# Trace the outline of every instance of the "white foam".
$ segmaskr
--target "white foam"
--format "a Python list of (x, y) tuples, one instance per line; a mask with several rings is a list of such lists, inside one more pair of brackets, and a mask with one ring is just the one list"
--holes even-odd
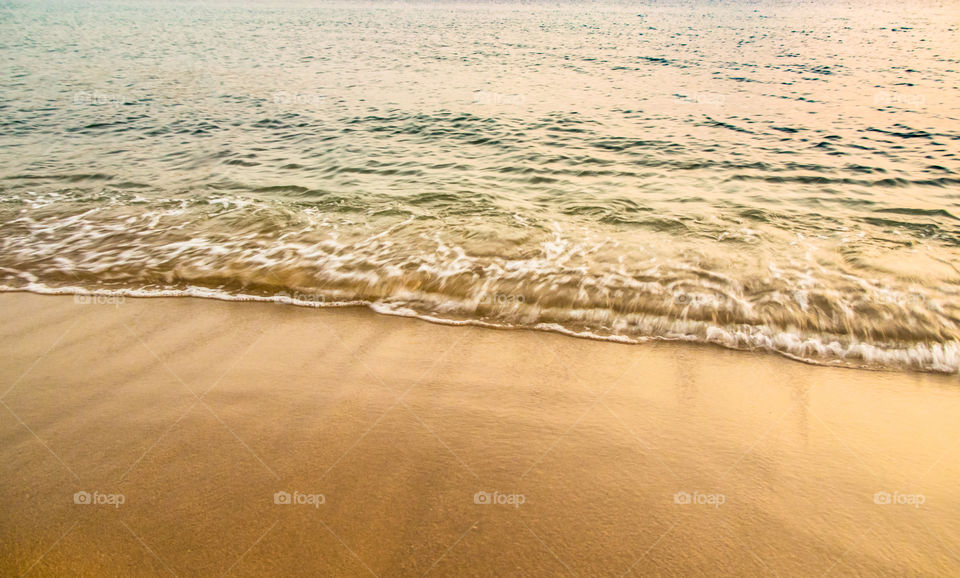
[[(89, 290), (76, 286), (52, 287), (33, 280), (21, 287), (0, 285), (0, 292), (28, 292), (47, 295), (66, 295), (70, 294), (116, 296), (136, 298), (189, 297), (234, 301), (269, 302), (305, 307), (324, 308), (365, 306), (378, 313), (419, 319), (445, 325), (497, 328), (529, 328), (581, 338), (633, 344), (656, 340), (711, 343), (738, 350), (759, 350), (777, 353), (796, 360), (819, 365), (837, 365), (867, 369), (904, 369), (944, 373), (958, 373), (960, 369), (960, 342), (914, 344), (906, 347), (887, 347), (855, 340), (845, 343), (835, 338), (753, 326), (730, 328), (707, 325), (696, 321), (659, 319), (646, 324), (648, 330), (660, 329), (656, 334), (627, 335), (570, 328), (556, 322), (514, 323), (473, 319), (457, 319), (421, 312), (402, 302), (353, 300), (335, 301), (299, 299), (282, 292), (276, 295), (258, 295), (235, 293), (204, 287), (189, 287), (182, 289), (107, 289)], [(596, 312), (572, 310), (570, 317), (581, 321), (596, 316)]]

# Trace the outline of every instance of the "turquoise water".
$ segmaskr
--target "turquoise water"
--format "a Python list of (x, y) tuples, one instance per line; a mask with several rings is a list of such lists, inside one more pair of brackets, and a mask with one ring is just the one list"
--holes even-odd
[(449, 322), (539, 328), (615, 340), (680, 339), (771, 351), (818, 363), (955, 372), (960, 368), (958, 226), (960, 182), (959, 10), (942, 4), (916, 4), (908, 14), (897, 4), (686, 3), (631, 6), (555, 4), (256, 4), (125, 1), (84, 3), (11, 3), (0, 10), (0, 283), (3, 289), (271, 300), (305, 306), (366, 305), (382, 312)]

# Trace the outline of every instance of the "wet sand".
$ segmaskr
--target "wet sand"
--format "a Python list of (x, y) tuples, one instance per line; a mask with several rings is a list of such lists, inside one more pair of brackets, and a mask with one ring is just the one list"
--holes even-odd
[(0, 299), (4, 356), (0, 371), (0, 575), (118, 575), (559, 576), (684, 575), (877, 576), (960, 575), (960, 386), (955, 376), (860, 371), (810, 366), (773, 356), (683, 344), (622, 345), (535, 332), (443, 326), (355, 309), (317, 310), (269, 304), (185, 299), (127, 299), (120, 305), (77, 304), (73, 297), (3, 294)]

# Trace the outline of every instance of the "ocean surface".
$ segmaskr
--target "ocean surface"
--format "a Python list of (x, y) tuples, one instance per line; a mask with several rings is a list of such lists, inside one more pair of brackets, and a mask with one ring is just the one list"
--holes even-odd
[(448, 322), (544, 329), (619, 341), (677, 339), (772, 351), (814, 363), (957, 373), (960, 362), (960, 10), (952, 3), (714, 2), (607, 4), (149, 2), (18, 2), (0, 4), (0, 290), (255, 299), (302, 306), (364, 305), (381, 312)]

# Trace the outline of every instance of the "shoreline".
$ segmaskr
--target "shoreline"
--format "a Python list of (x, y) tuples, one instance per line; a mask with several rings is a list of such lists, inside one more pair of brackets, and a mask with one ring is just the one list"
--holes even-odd
[[(172, 574), (501, 575), (564, 574), (601, 575), (693, 575), (724, 570), (741, 575), (906, 574), (948, 575), (960, 572), (960, 491), (954, 481), (960, 477), (960, 388), (954, 376), (924, 373), (856, 371), (805, 364), (768, 354), (661, 341), (627, 345), (527, 330), (497, 331), (383, 315), (365, 308), (316, 309), (183, 298), (128, 298), (119, 306), (76, 304), (71, 297), (23, 293), (0, 294), (0, 329), (8, 354), (0, 369), (0, 466), (4, 482), (0, 489), (0, 573), (37, 575)], [(80, 491), (95, 503), (74, 503)]]
[[(613, 334), (600, 334), (587, 330), (578, 331), (555, 322), (541, 322), (531, 325), (524, 325), (475, 319), (452, 319), (415, 311), (404, 307), (360, 300), (348, 301), (300, 300), (285, 292), (272, 295), (233, 294), (217, 289), (194, 287), (182, 290), (148, 290), (138, 289), (88, 290), (77, 286), (50, 287), (43, 285), (21, 288), (0, 285), (0, 294), (17, 293), (51, 296), (88, 296), (94, 299), (105, 298), (101, 305), (116, 304), (110, 299), (165, 299), (174, 298), (205, 299), (233, 303), (270, 303), (310, 309), (329, 309), (362, 308), (379, 315), (415, 319), (439, 325), (518, 331), (539, 331), (596, 341), (637, 345), (651, 342), (686, 343), (741, 352), (780, 356), (785, 359), (814, 366), (868, 371), (916, 373), (955, 376), (960, 359), (960, 343), (953, 341), (932, 344), (920, 343), (904, 349), (884, 349), (866, 342), (853, 342), (849, 348), (858, 348), (859, 362), (849, 356), (850, 350), (837, 357), (822, 359), (807, 357), (795, 352), (770, 345), (748, 345), (727, 343), (716, 337), (704, 339), (691, 335), (666, 336), (662, 335), (633, 336)], [(821, 343), (813, 347), (834, 352), (844, 348), (838, 342)], [(728, 340), (752, 340), (738, 332), (727, 336)], [(751, 338), (769, 341), (769, 337), (755, 335)], [(807, 348), (812, 343), (809, 339), (800, 345)], [(780, 337), (791, 335), (783, 332)]]

